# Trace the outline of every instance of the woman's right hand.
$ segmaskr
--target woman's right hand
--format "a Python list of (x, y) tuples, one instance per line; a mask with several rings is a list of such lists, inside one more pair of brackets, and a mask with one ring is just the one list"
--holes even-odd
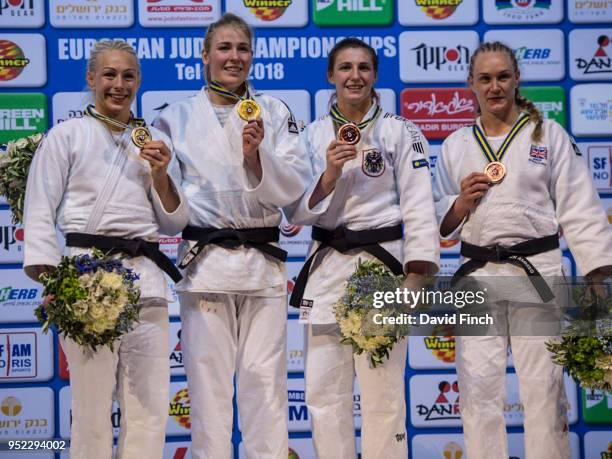
[(479, 200), (486, 194), (490, 187), (491, 182), (489, 178), (486, 174), (478, 172), (474, 172), (463, 178), (461, 182), (461, 191), (454, 204), (454, 208), (461, 220), (467, 213), (475, 208)]
[(357, 157), (357, 153), (356, 146), (333, 139), (329, 145), (326, 152), (326, 159), (327, 165), (324, 174), (327, 180), (334, 183), (341, 177), (344, 164), (349, 161)]

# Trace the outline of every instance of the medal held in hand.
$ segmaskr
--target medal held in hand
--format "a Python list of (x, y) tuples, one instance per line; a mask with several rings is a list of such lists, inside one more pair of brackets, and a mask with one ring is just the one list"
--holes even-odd
[(493, 184), (501, 182), (504, 178), (506, 174), (506, 168), (503, 163), (496, 161), (487, 164), (484, 170), (484, 172)]
[(240, 100), (237, 108), (238, 114), (240, 118), (246, 121), (251, 121), (255, 120), (260, 117), (261, 109), (259, 105), (252, 99)]
[(348, 123), (341, 126), (338, 131), (338, 139), (348, 144), (352, 145), (356, 144), (360, 141), (361, 137), (360, 130), (358, 126), (352, 123)]
[(505, 166), (501, 161), (514, 139), (518, 134), (529, 122), (529, 115), (522, 113), (515, 124), (505, 138), (499, 150), (496, 153), (489, 144), (484, 133), (477, 123), (473, 125), (473, 134), (475, 139), (487, 161), (486, 165), (483, 172), (490, 180), (492, 184), (497, 184), (503, 181), (508, 172)]
[[(149, 142), (152, 140), (152, 136), (143, 119), (135, 118), (130, 119), (130, 125), (104, 115), (96, 111), (93, 105), (89, 105), (85, 111), (86, 114), (95, 118), (107, 124), (124, 129), (130, 129), (130, 136), (132, 141), (135, 146), (141, 149)], [(135, 126), (134, 128), (131, 124)]]
[(255, 120), (261, 116), (261, 108), (257, 102), (253, 99), (249, 93), (248, 85), (245, 84), (246, 90), (244, 95), (242, 96), (230, 91), (217, 82), (214, 81), (208, 84), (208, 89), (228, 98), (239, 101), (236, 107), (237, 108), (237, 112), (240, 118), (247, 122)]
[(337, 139), (347, 144), (354, 145), (358, 143), (361, 139), (361, 130), (365, 129), (373, 120), (375, 120), (382, 111), (381, 107), (377, 105), (372, 116), (358, 124), (352, 122), (341, 113), (336, 103), (334, 103), (330, 111), (331, 118), (340, 126), (337, 133)]

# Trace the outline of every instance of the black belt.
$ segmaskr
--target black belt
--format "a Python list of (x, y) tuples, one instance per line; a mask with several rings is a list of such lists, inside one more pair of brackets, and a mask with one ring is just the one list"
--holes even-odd
[(205, 228), (188, 225), (182, 232), (182, 238), (186, 240), (198, 241), (196, 245), (191, 249), (179, 264), (179, 268), (183, 269), (196, 258), (205, 245), (210, 244), (218, 245), (225, 248), (236, 248), (242, 245), (248, 247), (257, 249), (266, 254), (283, 262), (287, 260), (287, 252), (269, 243), (279, 242), (280, 231), (278, 227), (245, 228), (243, 229), (225, 228), (221, 229), (213, 228)]
[(144, 256), (151, 260), (162, 270), (172, 278), (174, 282), (179, 282), (183, 277), (170, 259), (159, 250), (159, 243), (146, 241), (141, 239), (128, 239), (84, 233), (68, 233), (66, 236), (66, 243), (67, 247), (96, 248), (110, 255), (122, 253), (127, 254), (133, 257)]
[(541, 275), (533, 265), (526, 257), (542, 253), (559, 248), (559, 243), (558, 234), (554, 234), (549, 236), (528, 240), (509, 247), (503, 247), (498, 244), (484, 247), (478, 246), (462, 241), (460, 253), (464, 256), (471, 259), (460, 267), (454, 275), (451, 281), (451, 285), (455, 285), (459, 277), (465, 276), (478, 269), (483, 267), (489, 262), (507, 262), (523, 268), (535, 288), (544, 302), (548, 302), (554, 298), (554, 295)]
[(295, 307), (300, 307), (301, 302), (309, 275), (311, 265), (318, 252), (324, 248), (330, 247), (341, 253), (358, 248), (370, 254), (382, 262), (396, 275), (404, 274), (402, 264), (390, 253), (378, 244), (385, 242), (401, 239), (403, 235), (401, 225), (397, 225), (370, 230), (354, 231), (344, 227), (338, 227), (332, 231), (316, 226), (312, 227), (312, 239), (321, 242), (316, 250), (304, 264), (296, 280), (289, 303)]

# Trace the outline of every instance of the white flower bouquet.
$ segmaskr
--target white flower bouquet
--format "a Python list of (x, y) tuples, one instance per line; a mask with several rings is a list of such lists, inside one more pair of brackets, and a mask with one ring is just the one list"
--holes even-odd
[(95, 351), (97, 346), (108, 346), (112, 351), (115, 340), (132, 329), (138, 317), (137, 305), (141, 292), (134, 282), (140, 277), (130, 269), (123, 266), (121, 259), (110, 257), (95, 249), (92, 254), (86, 254), (69, 257), (63, 257), (56, 270), (42, 275), (41, 280), (45, 288), (43, 294), (48, 300), (34, 311), (36, 315), (43, 325), (43, 331), (47, 332), (50, 326), (54, 325), (59, 332), (83, 346), (89, 346)]
[(397, 309), (392, 305), (386, 305), (381, 308), (374, 308), (374, 292), (387, 291), (400, 287), (402, 276), (396, 276), (384, 265), (377, 261), (359, 261), (356, 270), (348, 280), (343, 297), (334, 306), (334, 313), (340, 329), (343, 344), (350, 344), (355, 354), (368, 353), (372, 367), (382, 363), (387, 358), (395, 343), (404, 338), (407, 333), (407, 326), (403, 325), (376, 324), (373, 317), (378, 314), (388, 317), (396, 315)]
[(26, 184), (29, 168), (35, 153), (44, 136), (45, 135), (39, 133), (13, 141), (9, 141), (3, 148), (4, 152), (0, 152), (0, 195), (5, 196), (11, 209), (13, 224), (22, 223)]

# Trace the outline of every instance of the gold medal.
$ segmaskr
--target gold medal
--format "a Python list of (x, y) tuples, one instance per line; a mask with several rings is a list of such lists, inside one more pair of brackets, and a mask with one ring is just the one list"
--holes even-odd
[(240, 117), (241, 118), (246, 121), (251, 121), (259, 118), (261, 111), (260, 106), (252, 99), (247, 99), (239, 102), (237, 109)]
[(134, 128), (131, 132), (131, 138), (133, 143), (139, 148), (144, 148), (145, 145), (152, 140), (151, 132), (144, 126)]
[(497, 184), (503, 180), (506, 174), (506, 168), (502, 162), (494, 161), (487, 164), (484, 170), (484, 174), (486, 174), (493, 184)]
[(357, 144), (360, 140), (361, 136), (359, 128), (356, 124), (348, 123), (341, 126), (338, 131), (338, 139), (348, 144), (352, 145)]

